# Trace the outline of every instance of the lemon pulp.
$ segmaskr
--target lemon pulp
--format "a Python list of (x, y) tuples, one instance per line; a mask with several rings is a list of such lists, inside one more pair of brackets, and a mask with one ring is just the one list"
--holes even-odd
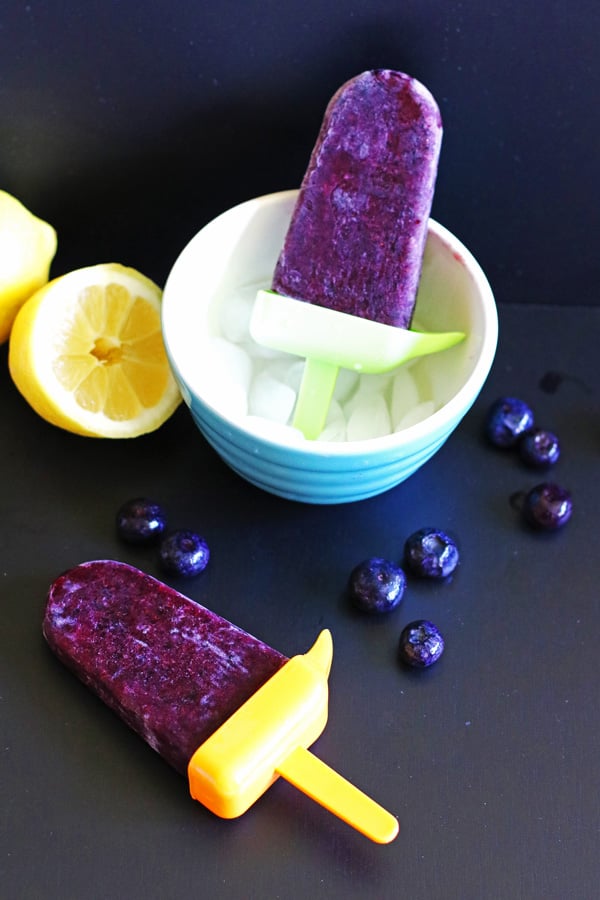
[(169, 367), (162, 336), (160, 307), (161, 293), (157, 286), (134, 270), (113, 263), (76, 271), (53, 281), (27, 301), (16, 318), (10, 340), (9, 365), (15, 384), (35, 410), (53, 424), (81, 434), (112, 437), (131, 437), (155, 429), (172, 414), (181, 398)]

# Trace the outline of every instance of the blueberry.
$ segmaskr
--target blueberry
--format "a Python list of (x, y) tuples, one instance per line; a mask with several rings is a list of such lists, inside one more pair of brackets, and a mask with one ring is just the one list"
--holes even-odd
[(166, 519), (162, 508), (155, 502), (146, 498), (135, 498), (124, 503), (118, 511), (116, 519), (117, 532), (120, 538), (129, 543), (136, 544), (150, 544), (158, 541), (165, 531), (166, 525)]
[(485, 432), (490, 442), (498, 447), (507, 448), (515, 446), (520, 437), (532, 429), (534, 425), (534, 419), (533, 412), (527, 404), (518, 398), (508, 397), (503, 397), (494, 402), (488, 412), (485, 424)]
[(191, 530), (181, 529), (169, 533), (162, 539), (159, 550), (159, 556), (160, 562), (165, 571), (174, 575), (189, 577), (197, 575), (205, 569), (209, 561), (210, 555), (209, 547), (204, 539)]
[(540, 529), (552, 531), (564, 526), (572, 516), (572, 501), (570, 492), (557, 484), (547, 482), (535, 486), (525, 496), (522, 503), (522, 513), (528, 524)]
[(403, 598), (406, 582), (405, 574), (401, 568), (392, 562), (381, 558), (369, 558), (357, 565), (351, 573), (349, 580), (349, 594), (355, 605), (362, 611), (377, 613), (386, 612), (396, 608)]
[(414, 574), (428, 578), (445, 578), (453, 572), (459, 561), (459, 551), (453, 539), (437, 528), (425, 527), (412, 534), (405, 542), (404, 555), (407, 568)]
[(399, 644), (399, 654), (402, 661), (415, 668), (424, 668), (430, 666), (438, 660), (444, 651), (444, 639), (436, 625), (426, 620), (416, 620), (407, 625), (401, 632)]
[(534, 428), (523, 436), (518, 443), (518, 451), (523, 461), (531, 467), (540, 468), (546, 468), (555, 464), (560, 456), (560, 446), (557, 436), (551, 432), (540, 428)]

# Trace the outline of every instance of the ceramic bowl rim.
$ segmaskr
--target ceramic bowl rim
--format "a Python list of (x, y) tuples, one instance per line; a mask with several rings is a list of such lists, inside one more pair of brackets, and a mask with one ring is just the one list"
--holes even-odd
[(190, 389), (178, 366), (169, 341), (170, 320), (173, 303), (170, 285), (183, 257), (192, 252), (195, 240), (217, 220), (243, 205), (283, 201), (298, 193), (295, 189), (263, 195), (237, 204), (205, 224), (190, 240), (182, 250), (173, 264), (164, 288), (162, 314), (164, 342), (170, 362), (177, 380), (186, 387), (190, 401), (206, 408), (229, 429), (235, 431), (246, 440), (280, 449), (307, 460), (334, 457), (362, 457), (400, 450), (433, 436), (452, 430), (453, 423), (462, 417), (474, 401), (491, 367), (496, 350), (498, 335), (498, 320), (496, 304), (488, 279), (477, 261), (465, 245), (448, 229), (433, 219), (429, 218), (428, 231), (449, 247), (452, 253), (460, 257), (476, 285), (475, 295), (479, 298), (479, 305), (483, 318), (481, 343), (474, 366), (465, 381), (452, 397), (425, 419), (400, 431), (386, 435), (352, 442), (278, 440), (274, 437), (245, 426), (240, 420), (226, 415), (207, 399)]

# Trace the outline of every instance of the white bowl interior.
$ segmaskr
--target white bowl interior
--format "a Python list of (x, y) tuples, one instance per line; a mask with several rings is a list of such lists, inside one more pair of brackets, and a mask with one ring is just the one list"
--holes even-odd
[[(235, 398), (236, 384), (228, 383), (230, 367), (225, 356), (216, 357), (213, 340), (222, 336), (220, 323), (223, 305), (241, 291), (270, 286), (273, 270), (286, 233), (297, 192), (288, 191), (251, 200), (229, 210), (211, 222), (194, 237), (178, 258), (165, 286), (163, 305), (163, 326), (167, 348), (188, 405), (193, 393), (225, 418), (243, 429), (252, 429), (236, 411)], [(444, 426), (444, 419), (456, 418), (462, 407), (468, 408), (485, 379), (495, 352), (497, 333), (497, 320), (494, 300), (485, 276), (467, 249), (450, 232), (431, 220), (415, 314), (415, 326), (428, 331), (463, 330), (467, 340), (449, 350), (412, 362), (412, 373), (432, 397), (437, 411), (426, 420), (402, 432), (372, 441), (402, 441)], [(348, 452), (350, 444), (301, 442), (308, 452)]]

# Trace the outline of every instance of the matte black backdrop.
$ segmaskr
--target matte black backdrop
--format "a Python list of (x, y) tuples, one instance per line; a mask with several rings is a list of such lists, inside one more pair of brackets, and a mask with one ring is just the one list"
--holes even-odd
[[(499, 300), (500, 343), (489, 380), (469, 415), (438, 454), (414, 476), (383, 496), (343, 507), (311, 507), (264, 494), (233, 474), (202, 439), (183, 406), (161, 430), (132, 442), (94, 441), (54, 429), (31, 411), (9, 379), (5, 345), (0, 354), (0, 893), (7, 900), (116, 900), (363, 898), (433, 900), (596, 900), (600, 883), (598, 765), (598, 512), (599, 384), (598, 197), (600, 3), (595, 0), (406, 0), (285, 0), (266, 2), (170, 0), (0, 0), (0, 183), (56, 226), (60, 243), (52, 274), (112, 259), (136, 267), (162, 283), (181, 248), (206, 221), (239, 200), (299, 185), (327, 100), (342, 81), (365, 68), (392, 65), (418, 76), (438, 97), (446, 128), (434, 215), (461, 238), (480, 260)], [(56, 662), (42, 641), (40, 625), (47, 585), (58, 572), (84, 559), (113, 556), (160, 574), (146, 551), (123, 547), (114, 533), (114, 513), (125, 498), (146, 493), (164, 503), (174, 524), (199, 528), (212, 546), (211, 565), (200, 578), (174, 585), (288, 654), (305, 650), (324, 625), (334, 634), (330, 723), (316, 753), (389, 807), (401, 820), (400, 838), (389, 847), (376, 847), (281, 782), (238, 822), (222, 822), (190, 800), (183, 780)], [(565, 452), (551, 476), (573, 490), (574, 518), (559, 535), (539, 535), (519, 526), (510, 494), (540, 480), (512, 456), (493, 452), (481, 439), (483, 417), (491, 401), (503, 393), (525, 395), (543, 424), (558, 430)], [(425, 523), (441, 526), (459, 538), (462, 563), (449, 585), (410, 584), (398, 614), (374, 620), (353, 615), (344, 592), (349, 569), (368, 554), (398, 558), (404, 538)], [(445, 657), (428, 673), (407, 673), (398, 666), (395, 649), (402, 625), (421, 616), (433, 618), (447, 636)]]
[(594, 0), (406, 0), (361, 0), (334, 2), (319, 0), (199, 0), (98, 0), (24, 3), (4, 0), (0, 14), (0, 183), (58, 226), (61, 241), (53, 272), (112, 258), (143, 267), (161, 284), (175, 256), (199, 225), (227, 206), (252, 196), (298, 185), (330, 94), (347, 78), (367, 68), (387, 66), (404, 70), (426, 82), (439, 101), (445, 124), (445, 137), (433, 215), (462, 238), (480, 260), (501, 302), (598, 304), (598, 198), (600, 5)]

